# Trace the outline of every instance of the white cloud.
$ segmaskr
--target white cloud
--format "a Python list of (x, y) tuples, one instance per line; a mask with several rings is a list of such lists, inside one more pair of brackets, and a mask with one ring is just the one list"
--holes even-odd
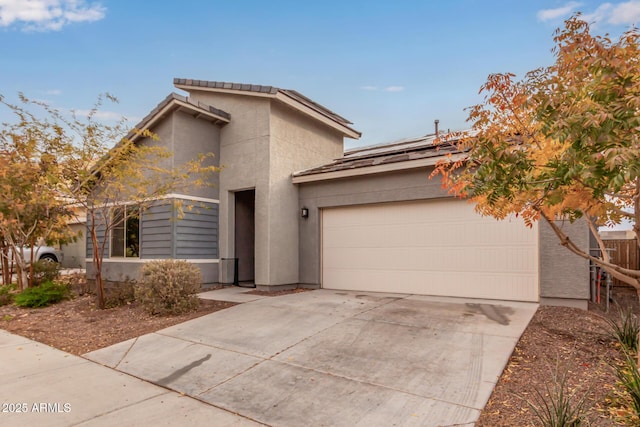
[[(640, 0), (632, 0), (619, 3), (604, 2), (591, 12), (584, 11), (580, 18), (588, 23), (596, 25), (604, 23), (614, 25), (623, 25), (636, 24), (640, 22)], [(567, 18), (571, 14), (579, 10), (582, 3), (572, 1), (559, 8), (540, 10), (537, 14), (538, 21), (547, 21)]]
[(384, 88), (380, 89), (379, 87), (375, 86), (361, 86), (360, 89), (367, 91), (377, 91), (381, 90), (387, 92), (400, 92), (406, 89), (402, 86), (388, 86)]
[(607, 22), (614, 25), (627, 24), (635, 24), (640, 22), (640, 1), (630, 1), (618, 4), (611, 12), (611, 14)]
[(545, 9), (538, 11), (537, 16), (538, 20), (543, 21), (555, 20), (556, 19), (568, 17), (575, 10), (583, 4), (573, 1), (572, 1), (561, 7), (552, 9)]
[(602, 3), (593, 13), (586, 13), (582, 15), (580, 19), (581, 19), (591, 24), (597, 24), (601, 22), (606, 21), (609, 14), (611, 10), (613, 5), (610, 3)]
[(62, 90), (58, 89), (49, 89), (51, 90), (47, 90), (44, 92), (46, 95), (50, 95), (57, 96), (62, 94)]
[(85, 0), (0, 0), (0, 27), (8, 27), (14, 25), (21, 26), (24, 31), (57, 31), (67, 24), (79, 22), (94, 22), (104, 18), (107, 9), (98, 3), (89, 3)]
[[(78, 109), (72, 111), (78, 116), (87, 116), (93, 114), (93, 118), (97, 120), (106, 121), (117, 121), (122, 120), (124, 116), (120, 113), (115, 112), (111, 111), (103, 111), (99, 110), (92, 113), (92, 110)], [(127, 118), (127, 121), (139, 121), (139, 119), (135, 117)]]

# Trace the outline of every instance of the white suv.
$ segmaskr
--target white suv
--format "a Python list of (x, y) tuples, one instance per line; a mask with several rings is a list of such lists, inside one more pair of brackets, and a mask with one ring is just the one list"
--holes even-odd
[[(45, 261), (58, 263), (62, 263), (63, 259), (63, 253), (55, 248), (48, 246), (38, 246), (33, 248), (35, 249), (34, 260), (39, 261)], [(31, 249), (32, 248), (28, 247), (23, 248), (23, 253), (25, 261), (30, 262), (31, 258)]]

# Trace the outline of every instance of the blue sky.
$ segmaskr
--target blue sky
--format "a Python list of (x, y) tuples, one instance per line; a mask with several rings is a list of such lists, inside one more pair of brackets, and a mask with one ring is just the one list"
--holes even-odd
[(489, 73), (510, 71), (520, 75), (532, 69), (552, 63), (552, 33), (572, 12), (581, 11), (600, 33), (616, 35), (640, 20), (640, 1), (605, 2), (599, 1), (491, 1), (487, 0), (317, 1), (184, 0), (180, 1), (82, 0), (0, 0), (0, 93), (11, 100), (20, 91), (30, 97), (45, 100), (62, 109), (88, 110), (101, 92), (108, 92), (118, 97), (121, 103), (105, 107), (104, 120), (123, 114), (134, 124), (174, 89), (173, 77), (270, 85), (298, 91), (354, 122), (353, 126), (364, 134), (360, 141), (347, 141), (347, 147), (380, 143), (432, 133), (434, 119), (439, 119), (441, 129), (467, 129), (465, 108), (479, 102), (478, 89)]

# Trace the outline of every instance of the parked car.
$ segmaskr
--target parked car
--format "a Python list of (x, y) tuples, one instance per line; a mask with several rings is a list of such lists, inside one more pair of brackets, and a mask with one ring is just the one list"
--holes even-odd
[[(58, 250), (53, 247), (47, 246), (39, 246), (35, 248), (34, 260), (39, 261), (45, 261), (49, 262), (62, 263), (64, 256), (62, 252)], [(26, 246), (23, 250), (24, 259), (28, 262), (31, 260), (31, 248)]]

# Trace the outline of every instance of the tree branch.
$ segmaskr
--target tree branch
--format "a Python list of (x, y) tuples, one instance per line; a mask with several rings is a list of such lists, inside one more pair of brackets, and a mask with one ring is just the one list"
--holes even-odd
[(583, 258), (591, 261), (595, 264), (600, 266), (617, 279), (634, 287), (635, 289), (640, 291), (640, 271), (627, 269), (603, 260), (586, 253), (569, 238), (557, 225), (554, 220), (550, 218), (543, 212), (539, 211), (541, 215), (548, 223), (559, 238), (561, 244), (575, 254)]

